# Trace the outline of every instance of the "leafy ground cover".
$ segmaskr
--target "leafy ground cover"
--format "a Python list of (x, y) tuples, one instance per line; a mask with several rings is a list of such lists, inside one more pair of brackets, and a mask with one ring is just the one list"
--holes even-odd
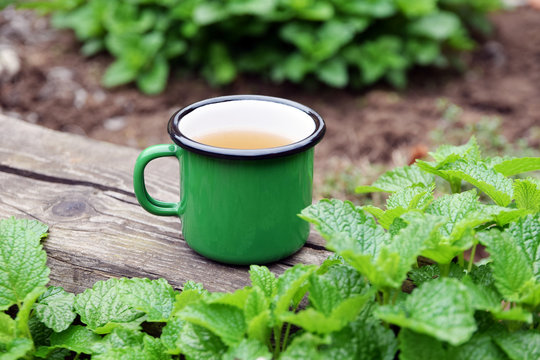
[(291, 0), (236, 0), (224, 2), (208, 0), (195, 0), (179, 2), (158, 0), (113, 2), (100, 0), (82, 1), (55, 0), (46, 2), (18, 2), (24, 7), (53, 12), (53, 25), (62, 28), (71, 28), (84, 44), (81, 50), (87, 56), (106, 50), (116, 58), (103, 75), (103, 85), (111, 87), (135, 81), (143, 92), (150, 94), (161, 93), (165, 88), (171, 67), (199, 73), (213, 85), (224, 85), (232, 82), (239, 73), (252, 73), (279, 82), (286, 80), (298, 83), (315, 79), (332, 87), (365, 86), (383, 79), (398, 87), (405, 87), (408, 70), (414, 66), (432, 66), (447, 67), (457, 60), (454, 52), (473, 49), (475, 43), (469, 31), (488, 32), (491, 27), (485, 16), (487, 12), (501, 8), (500, 0), (425, 0), (414, 2), (399, 0), (373, 0), (356, 3), (344, 0), (295, 1)]
[[(473, 137), (466, 145), (440, 147), (431, 154), (432, 160), (387, 171), (371, 185), (357, 187), (358, 192), (374, 191), (390, 193), (383, 209), (369, 205), (361, 207), (338, 199), (323, 200), (303, 210), (300, 216), (313, 224), (327, 241), (327, 247), (336, 253), (320, 265), (296, 265), (277, 278), (264, 266), (250, 266), (251, 285), (231, 293), (210, 293), (200, 284), (187, 281), (181, 292), (175, 290), (163, 279), (113, 279), (98, 282), (81, 294), (70, 294), (57, 287), (46, 287), (49, 272), (41, 241), (47, 234), (47, 226), (32, 220), (5, 219), (0, 221), (0, 325), (0, 346), (5, 360), (23, 357), (57, 358), (85, 354), (97, 359), (163, 359), (184, 357), (188, 359), (395, 359), (457, 358), (470, 359), (536, 359), (540, 357), (540, 257), (540, 181), (521, 175), (540, 169), (540, 157), (504, 158), (483, 156)], [(490, 257), (474, 262), (477, 246), (486, 247)], [(433, 191), (447, 182), (452, 192), (437, 197)], [(472, 189), (462, 189), (467, 183)]]

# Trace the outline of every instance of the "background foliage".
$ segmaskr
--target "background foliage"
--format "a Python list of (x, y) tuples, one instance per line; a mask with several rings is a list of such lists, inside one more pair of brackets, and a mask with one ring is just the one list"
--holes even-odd
[(500, 0), (370, 0), (360, 1), (338, 0), (182, 0), (124, 0), (118, 1), (96, 0), (23, 1), (20, 6), (53, 13), (52, 21), (56, 27), (73, 29), (77, 37), (83, 42), (82, 53), (89, 56), (105, 50), (116, 58), (103, 76), (103, 85), (111, 87), (135, 81), (144, 93), (158, 93), (164, 90), (171, 68), (200, 73), (212, 84), (218, 86), (230, 83), (241, 73), (255, 73), (276, 82), (291, 81), (296, 83), (318, 81), (334, 87), (354, 86), (358, 88), (384, 79), (397, 87), (406, 86), (406, 72), (415, 65), (444, 67), (455, 64), (456, 52), (470, 49), (475, 45), (470, 33), (488, 31), (490, 26), (484, 14), (500, 7)]

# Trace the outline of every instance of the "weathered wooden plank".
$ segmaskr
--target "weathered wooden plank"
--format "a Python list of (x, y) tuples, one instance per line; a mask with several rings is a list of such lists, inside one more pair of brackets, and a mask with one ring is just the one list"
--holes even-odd
[[(188, 279), (204, 283), (209, 290), (228, 291), (244, 286), (248, 283), (247, 267), (229, 266), (210, 261), (194, 253), (181, 237), (180, 221), (173, 217), (158, 217), (145, 212), (136, 201), (131, 186), (132, 167), (138, 154), (137, 150), (83, 138), (79, 136), (56, 132), (19, 121), (0, 116), (0, 217), (18, 216), (35, 218), (50, 225), (50, 236), (45, 242), (45, 248), (48, 253), (52, 284), (64, 286), (68, 291), (79, 292), (92, 285), (95, 281), (115, 276), (164, 277), (176, 287), (180, 287)], [(148, 172), (149, 191), (158, 198), (171, 201), (178, 193), (178, 166), (173, 161), (171, 165), (155, 167)], [(308, 245), (290, 258), (268, 266), (278, 274), (294, 263), (320, 263), (329, 253), (321, 249), (323, 244), (321, 237), (311, 236)]]

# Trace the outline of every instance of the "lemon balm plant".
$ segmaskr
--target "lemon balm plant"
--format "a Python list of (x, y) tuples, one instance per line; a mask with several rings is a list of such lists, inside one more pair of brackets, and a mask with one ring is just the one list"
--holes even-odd
[(284, 81), (301, 82), (316, 80), (334, 87), (364, 86), (383, 79), (398, 87), (405, 86), (407, 70), (414, 66), (448, 66), (455, 62), (457, 52), (471, 49), (475, 43), (470, 33), (488, 32), (490, 26), (485, 13), (500, 8), (500, 0), (369, 0), (361, 1), (339, 0), (188, 0), (184, 1), (164, 0), (125, 0), (119, 1), (97, 0), (70, 0), (26, 1), (12, 1), (24, 7), (53, 13), (52, 24), (60, 28), (71, 28), (83, 43), (81, 50), (87, 56), (103, 50), (113, 55), (115, 59), (103, 76), (103, 85), (112, 86), (133, 82), (145, 93), (159, 93), (164, 89), (170, 70), (174, 68), (202, 74), (212, 85), (230, 84), (240, 73), (254, 73), (278, 82)]
[[(98, 282), (90, 289), (74, 296), (55, 286), (47, 287), (49, 270), (40, 240), (46, 235), (47, 227), (37, 221), (11, 219), (0, 220), (0, 311), (0, 352), (3, 359), (77, 357), (83, 353), (97, 359), (427, 359), (538, 359), (540, 355), (540, 182), (533, 178), (513, 178), (518, 174), (540, 170), (540, 158), (483, 158), (475, 140), (466, 144), (461, 146), (443, 146), (432, 153), (433, 161), (390, 170), (371, 185), (358, 187), (359, 192), (374, 191), (390, 193), (385, 208), (363, 207), (338, 200), (323, 200), (305, 209), (300, 216), (313, 224), (327, 241), (327, 247), (336, 253), (320, 265), (296, 265), (277, 277), (264, 266), (250, 266), (251, 285), (231, 293), (210, 293), (200, 284), (188, 281), (179, 293), (163, 279), (113, 279)], [(476, 263), (474, 255), (478, 246), (485, 246), (490, 256)], [(451, 194), (435, 192), (441, 180), (450, 184)]]

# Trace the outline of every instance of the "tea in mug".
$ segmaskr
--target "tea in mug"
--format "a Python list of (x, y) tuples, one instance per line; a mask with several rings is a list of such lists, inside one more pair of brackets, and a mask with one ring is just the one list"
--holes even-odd
[(287, 145), (293, 142), (291, 140), (283, 136), (267, 132), (247, 130), (229, 130), (227, 131), (220, 131), (199, 136), (194, 138), (194, 141), (215, 147), (235, 149), (255, 149), (272, 148)]

